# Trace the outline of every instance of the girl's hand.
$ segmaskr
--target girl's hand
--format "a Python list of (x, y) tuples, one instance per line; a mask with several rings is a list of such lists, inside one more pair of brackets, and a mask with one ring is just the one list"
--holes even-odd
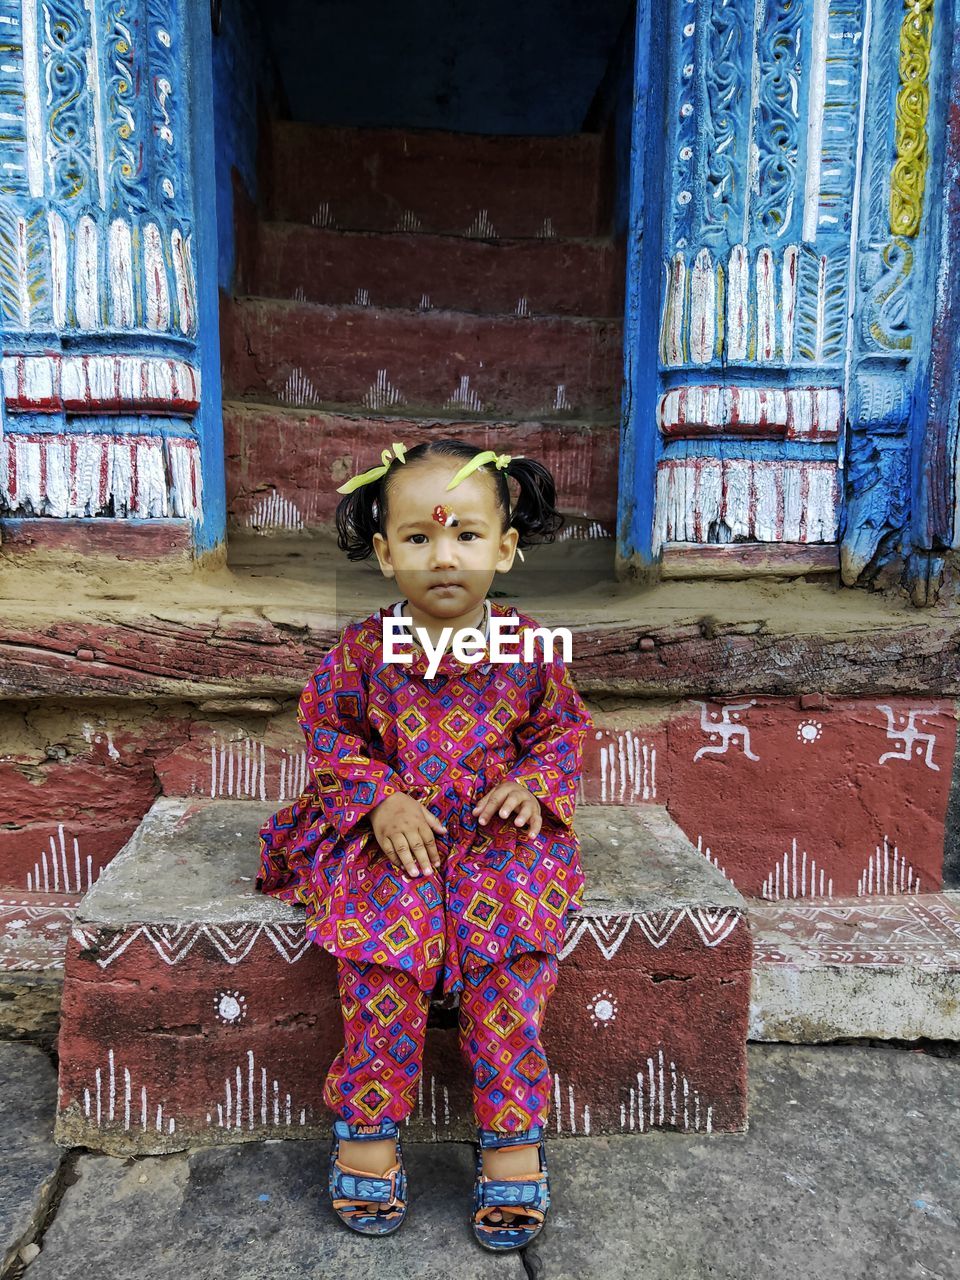
[(522, 785), (512, 782), (504, 782), (493, 788), (474, 808), (473, 812), (480, 824), (485, 824), (499, 807), (499, 817), (506, 818), (516, 809), (517, 815), (514, 821), (517, 826), (528, 825), (528, 834), (535, 837), (540, 831), (542, 826), (541, 807), (538, 799)]
[(405, 870), (408, 875), (431, 874), (440, 866), (440, 857), (434, 838), (434, 832), (446, 835), (446, 828), (431, 812), (411, 796), (401, 792), (395, 792), (374, 808), (369, 815), (372, 828), (379, 845), (392, 865)]

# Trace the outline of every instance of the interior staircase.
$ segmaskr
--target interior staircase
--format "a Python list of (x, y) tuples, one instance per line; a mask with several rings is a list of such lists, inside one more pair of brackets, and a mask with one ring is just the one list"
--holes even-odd
[(607, 147), (599, 134), (556, 138), (492, 137), (394, 130), (327, 129), (278, 120), (269, 131), (262, 168), (268, 207), (238, 230), (238, 291), (224, 304), (222, 321), (229, 512), (234, 524), (264, 531), (330, 529), (339, 485), (397, 438), (411, 446), (433, 434), (454, 435), (500, 451), (535, 454), (555, 470), (574, 532), (609, 536), (614, 525), (622, 342), (623, 251), (612, 241)]

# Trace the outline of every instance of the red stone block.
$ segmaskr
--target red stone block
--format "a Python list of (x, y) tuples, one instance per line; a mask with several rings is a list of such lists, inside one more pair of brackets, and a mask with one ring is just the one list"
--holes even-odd
[[(252, 726), (250, 718), (214, 724), (199, 718), (191, 724), (188, 740), (171, 740), (167, 748), (156, 753), (154, 763), (162, 794), (169, 796), (201, 796), (217, 799), (273, 801), (278, 806), (297, 798), (307, 786), (306, 746), (297, 725), (293, 701), (288, 711), (279, 714), (264, 728)], [(666, 753), (666, 734), (663, 725), (641, 724), (635, 729), (603, 729), (602, 724), (586, 739), (580, 803), (616, 805), (664, 804), (670, 795), (669, 759)]]
[(153, 802), (159, 790), (150, 754), (169, 735), (179, 740), (187, 733), (180, 718), (171, 718), (165, 725), (152, 722), (110, 730), (93, 728), (81, 710), (76, 727), (64, 729), (62, 743), (51, 744), (50, 751), (63, 753), (60, 759), (41, 753), (0, 756), (0, 793), (3, 797), (0, 831), (0, 888), (37, 893), (82, 893), (89, 889), (110, 859), (125, 844)]
[(664, 722), (637, 714), (633, 726), (622, 724), (627, 717), (619, 713), (617, 729), (605, 727), (603, 712), (593, 711), (596, 728), (585, 738), (580, 803), (619, 805), (666, 804), (671, 792), (670, 763)]
[[(63, 893), (23, 892), (17, 893), (0, 891), (0, 975), (10, 974), (30, 977), (48, 975), (54, 982), (62, 972), (66, 944), (79, 900), (77, 894)], [(4, 1026), (6, 1010), (0, 1013), (0, 1027)]]
[(223, 305), (221, 319), (225, 384), (228, 396), (282, 402), (292, 406), (351, 405), (382, 411), (425, 410), (484, 415), (616, 418), (621, 379), (621, 325), (614, 321), (561, 318), (540, 319), (534, 326), (519, 318), (470, 316), (461, 313), (381, 311), (370, 307), (336, 308), (247, 297)]
[[(18, 889), (30, 892), (53, 893), (83, 893), (94, 883), (104, 868), (130, 838), (153, 799), (152, 788), (150, 795), (145, 797), (140, 813), (125, 822), (105, 822), (94, 817), (77, 815), (65, 821), (41, 821), (17, 830), (0, 829), (0, 887), (4, 892)], [(99, 807), (112, 788), (106, 777), (99, 777), (90, 797), (93, 808)]]
[[(58, 1141), (123, 1155), (283, 1136), (315, 1137), (328, 1131), (332, 1118), (321, 1098), (324, 1075), (343, 1040), (333, 958), (305, 939), (302, 910), (256, 893), (257, 831), (272, 806), (164, 799), (158, 802), (134, 839), (79, 907), (67, 952), (60, 1038)], [(578, 818), (588, 883), (584, 915), (567, 931), (558, 987), (548, 1011), (543, 1038), (554, 1077), (549, 1132), (561, 1135), (673, 1128), (689, 1133), (740, 1130), (746, 1126), (746, 1028), (750, 990), (751, 940), (740, 897), (693, 851), (661, 809), (648, 808), (642, 817), (625, 809), (583, 810)], [(474, 1128), (466, 1068), (459, 1055), (455, 1025), (429, 1028), (422, 1090), (407, 1130), (418, 1137), (470, 1137)]]
[[(926, 727), (936, 738), (927, 765), (924, 742), (917, 742), (910, 760), (892, 757), (879, 764), (881, 754), (902, 750), (902, 739), (889, 738), (886, 715), (874, 701), (836, 701), (828, 708), (801, 710), (797, 699), (755, 698), (732, 703), (723, 730), (723, 703), (706, 704), (707, 728), (702, 727), (700, 703), (668, 703), (655, 716), (641, 706), (616, 712), (616, 727), (606, 727), (604, 713), (594, 709), (596, 725), (585, 741), (580, 804), (665, 805), (702, 856), (723, 871), (742, 894), (770, 900), (801, 897), (928, 891), (941, 886), (949, 766), (957, 729), (950, 712), (938, 713)], [(307, 786), (306, 753), (292, 705), (265, 726), (235, 723), (228, 729), (200, 722), (193, 724), (189, 741), (158, 754), (156, 766), (164, 794), (290, 802)], [(910, 704), (899, 698), (888, 702), (900, 729), (909, 723)]]
[(695, 713), (675, 716), (667, 726), (671, 781), (667, 807), (687, 835), (748, 895), (770, 899), (928, 892), (942, 887), (944, 825), (956, 737), (956, 721), (950, 703), (921, 699), (831, 700), (830, 707), (802, 710), (793, 699), (756, 698), (695, 704)]
[(358, 305), (411, 310), (430, 309), (536, 317), (555, 315), (618, 317), (623, 313), (624, 263), (610, 241), (537, 240), (492, 242), (453, 237), (398, 234), (390, 236), (338, 232), (292, 224), (270, 223), (261, 226), (256, 267), (244, 292), (327, 304)]
[(272, 171), (263, 187), (271, 193), (272, 218), (350, 230), (435, 232), (489, 239), (500, 237), (587, 237), (606, 234), (609, 229), (609, 205), (605, 194), (603, 145), (599, 133), (565, 137), (497, 137), (422, 131), (326, 128), (278, 120), (272, 130)]

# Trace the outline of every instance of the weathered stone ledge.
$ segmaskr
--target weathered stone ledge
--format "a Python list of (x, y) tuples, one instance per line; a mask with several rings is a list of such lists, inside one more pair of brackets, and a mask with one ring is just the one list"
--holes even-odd
[[(608, 627), (574, 627), (574, 679), (582, 694), (644, 698), (737, 696), (745, 693), (795, 696), (814, 692), (848, 697), (893, 694), (939, 697), (960, 696), (960, 623), (956, 620), (826, 635), (777, 633), (764, 622), (719, 622), (705, 618), (702, 622), (677, 625), (628, 624)], [(146, 614), (138, 619), (83, 618), (23, 624), (0, 623), (0, 696), (7, 698), (254, 698), (295, 696), (341, 629), (332, 622), (305, 622), (295, 627), (264, 618), (224, 616), (181, 620)]]
[[(162, 566), (51, 559), (42, 573), (13, 568), (0, 585), (0, 698), (244, 699), (294, 696), (348, 620), (365, 616), (399, 594), (372, 565), (348, 566), (332, 546), (309, 540), (246, 538), (231, 543), (231, 567), (179, 575)], [(527, 562), (493, 582), (494, 594), (548, 626), (568, 626), (573, 634), (573, 676), (582, 693), (640, 698), (721, 697), (749, 694), (948, 697), (960, 695), (960, 612), (954, 606), (920, 611), (900, 599), (806, 581), (666, 582), (648, 590), (612, 580), (612, 541), (596, 539), (530, 551)]]

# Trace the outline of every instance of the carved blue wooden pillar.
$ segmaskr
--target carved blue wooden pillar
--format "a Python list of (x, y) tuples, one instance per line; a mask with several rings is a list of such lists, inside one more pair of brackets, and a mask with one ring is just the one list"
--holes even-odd
[[(960, 498), (958, 480), (960, 461), (960, 248), (960, 38), (960, 0), (953, 0), (953, 12), (943, 15), (948, 24), (952, 15), (952, 39), (944, 38), (941, 48), (953, 51), (950, 66), (945, 68), (946, 135), (940, 182), (933, 178), (933, 212), (939, 225), (931, 227), (930, 235), (937, 237), (937, 278), (934, 287), (934, 318), (927, 422), (914, 455), (919, 492), (913, 519), (914, 552), (911, 564), (911, 587), (915, 598), (922, 602), (935, 599), (943, 550), (960, 548)], [(942, 192), (942, 201), (936, 198), (937, 185)]]
[(864, 125), (856, 304), (851, 349), (847, 506), (843, 547), (843, 580), (851, 582), (889, 562), (906, 566), (905, 578), (918, 604), (930, 598), (930, 576), (938, 577), (942, 552), (949, 546), (952, 520), (937, 504), (930, 485), (939, 479), (930, 454), (935, 435), (930, 418), (929, 388), (938, 244), (945, 192), (941, 180), (948, 85), (947, 66), (954, 20), (948, 0), (887, 0), (874, 11), (869, 44), (870, 71)]
[[(666, 558), (751, 543), (768, 559), (828, 564), (842, 542), (843, 578), (850, 583), (885, 555), (902, 554), (920, 486), (912, 444), (922, 430), (924, 377), (930, 351), (932, 242), (923, 180), (938, 144), (927, 137), (930, 92), (942, 94), (930, 54), (949, 40), (949, 22), (939, 36), (932, 16), (934, 0), (748, 0), (672, 0), (652, 19), (647, 46), (638, 45), (638, 87), (651, 80), (655, 58), (668, 50), (665, 93), (638, 93), (635, 151), (640, 171), (663, 137), (664, 154), (644, 178), (634, 173), (635, 218), (627, 324), (627, 389), (621, 474), (620, 562), (635, 572)], [(663, 269), (653, 314), (650, 261), (654, 253)]]
[[(198, 157), (195, 95), (210, 72), (190, 46), (208, 8), (187, 0), (0, 0), (0, 315), (2, 319), (5, 428), (0, 457), (0, 508), (7, 516), (177, 518), (191, 522), (198, 549), (221, 540), (222, 458), (218, 458), (219, 388), (201, 385), (201, 340), (216, 349), (216, 323), (198, 276), (199, 261), (195, 191)], [(215, 249), (206, 245), (215, 281)]]

